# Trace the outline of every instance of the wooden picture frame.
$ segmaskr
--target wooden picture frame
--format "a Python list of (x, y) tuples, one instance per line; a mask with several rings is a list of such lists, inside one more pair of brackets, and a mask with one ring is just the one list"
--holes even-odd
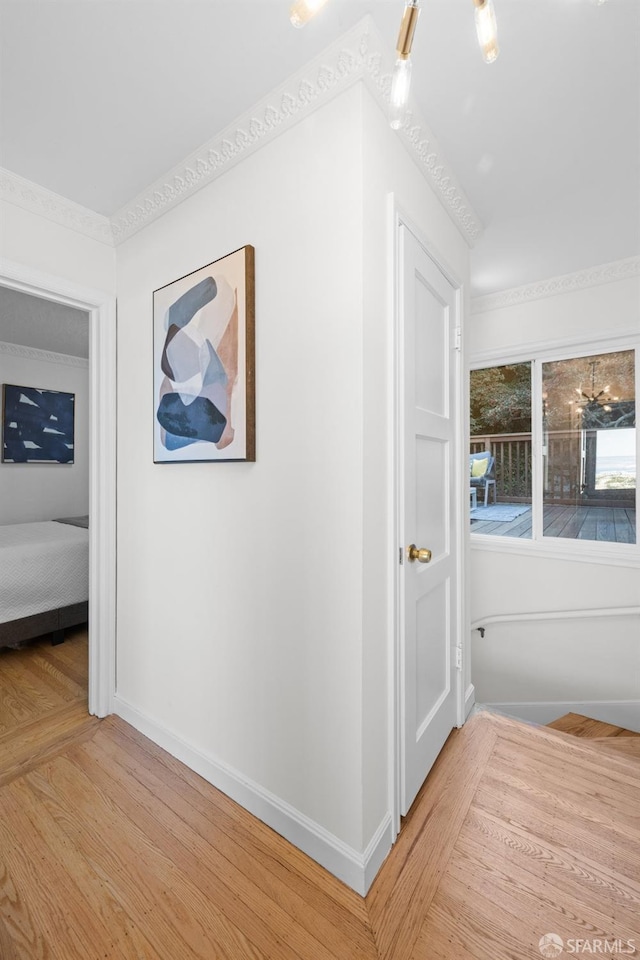
[(153, 292), (154, 435), (154, 463), (255, 461), (255, 250), (247, 245)]

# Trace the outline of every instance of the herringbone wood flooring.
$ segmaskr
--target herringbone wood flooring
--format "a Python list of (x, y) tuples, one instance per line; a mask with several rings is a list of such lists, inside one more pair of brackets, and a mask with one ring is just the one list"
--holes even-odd
[[(66, 648), (49, 648), (56, 662), (44, 667), (50, 651), (35, 647), (36, 664), (11, 665), (0, 655), (3, 730), (0, 742), (0, 957), (9, 960), (400, 960), (540, 960), (539, 939), (550, 931), (561, 937), (640, 941), (640, 765), (635, 759), (612, 757), (579, 740), (483, 713), (451, 736), (405, 822), (399, 838), (366, 899), (356, 895), (260, 822), (115, 716), (99, 722), (87, 716), (84, 695), (72, 698), (73, 686), (83, 688), (71, 641)], [(35, 693), (32, 702), (17, 680), (20, 674)]]

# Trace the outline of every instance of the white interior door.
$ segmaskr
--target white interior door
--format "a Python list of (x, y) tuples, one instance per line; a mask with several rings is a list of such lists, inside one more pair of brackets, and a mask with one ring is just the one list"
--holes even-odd
[(401, 813), (406, 814), (457, 719), (457, 622), (458, 598), (456, 540), (455, 452), (456, 446), (456, 375), (457, 291), (406, 226), (400, 226), (399, 353), (399, 524), (402, 547), (400, 553), (400, 641)]

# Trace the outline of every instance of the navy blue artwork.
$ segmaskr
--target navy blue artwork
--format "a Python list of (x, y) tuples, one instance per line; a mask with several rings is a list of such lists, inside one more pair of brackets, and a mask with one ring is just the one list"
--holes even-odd
[(64, 463), (69, 464), (74, 462), (74, 408), (75, 396), (71, 393), (3, 384), (3, 439), (2, 460), (6, 463)]
[(172, 436), (179, 438), (179, 442), (171, 445), (176, 448), (198, 440), (211, 442), (215, 443), (219, 441), (227, 422), (224, 416), (210, 400), (204, 397), (196, 397), (190, 405), (185, 405), (181, 398), (178, 394), (167, 393), (161, 399), (157, 413), (158, 420), (168, 434), (168, 440)]

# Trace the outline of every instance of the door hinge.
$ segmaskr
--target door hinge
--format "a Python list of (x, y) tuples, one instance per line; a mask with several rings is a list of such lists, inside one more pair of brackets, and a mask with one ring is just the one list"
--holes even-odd
[(456, 667), (460, 672), (462, 669), (462, 649), (459, 645), (456, 648)]
[(455, 349), (460, 352), (461, 349), (461, 338), (462, 332), (460, 327), (455, 328), (454, 339)]

